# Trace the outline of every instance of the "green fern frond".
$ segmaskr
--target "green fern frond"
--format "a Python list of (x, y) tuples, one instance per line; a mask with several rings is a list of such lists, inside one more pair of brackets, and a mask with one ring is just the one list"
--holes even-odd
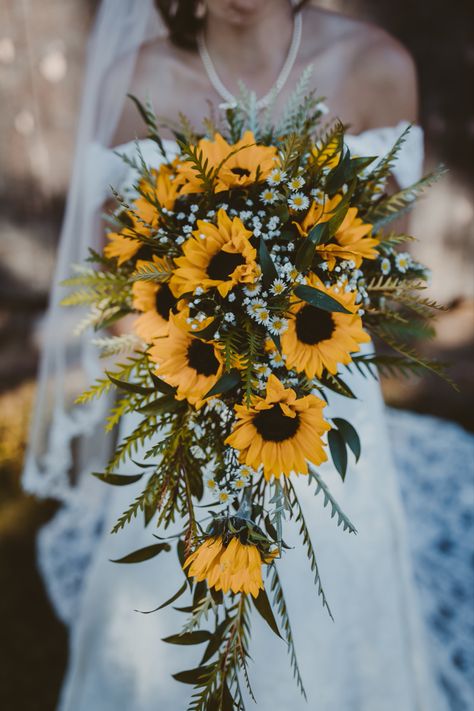
[(288, 651), (290, 658), (290, 662), (296, 683), (304, 699), (307, 701), (307, 697), (299, 667), (297, 659), (290, 621), (283, 590), (281, 582), (275, 562), (268, 567), (268, 573), (271, 577), (270, 588), (273, 593), (273, 603), (280, 617), (282, 626), (288, 647)]
[(415, 202), (425, 190), (434, 184), (446, 171), (442, 167), (423, 178), (411, 186), (400, 191), (394, 194), (383, 198), (366, 212), (364, 219), (373, 225), (376, 230), (402, 215), (412, 208)]
[(316, 483), (316, 489), (315, 494), (323, 493), (324, 500), (323, 504), (325, 508), (329, 503), (331, 510), (331, 518), (337, 517), (337, 526), (342, 526), (344, 531), (348, 530), (351, 533), (357, 533), (357, 530), (348, 517), (342, 510), (330, 491), (328, 486), (316, 471), (310, 466), (309, 477), (308, 481), (314, 480)]
[(318, 595), (321, 597), (322, 604), (326, 609), (331, 619), (334, 619), (327, 599), (323, 588), (316, 556), (309, 532), (301, 506), (292, 482), (289, 478), (285, 482), (291, 507), (291, 516), (299, 526), (299, 532), (306, 550), (307, 557), (310, 563), (310, 567), (314, 577), (314, 582), (316, 586)]
[(137, 267), (136, 271), (131, 278), (132, 281), (141, 281), (164, 282), (169, 280), (173, 271), (173, 265), (171, 260), (164, 259), (163, 263), (148, 262)]

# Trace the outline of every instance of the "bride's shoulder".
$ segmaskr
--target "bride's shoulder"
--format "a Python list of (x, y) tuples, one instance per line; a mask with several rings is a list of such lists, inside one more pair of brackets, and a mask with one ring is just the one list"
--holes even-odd
[(304, 20), (303, 49), (307, 63), (317, 63), (323, 54), (326, 61), (337, 66), (339, 76), (343, 77), (344, 91), (356, 99), (359, 106), (365, 103), (367, 107), (367, 120), (371, 120), (366, 127), (385, 125), (391, 125), (402, 119), (415, 121), (417, 117), (417, 84), (415, 64), (409, 51), (395, 38), (383, 29), (372, 23), (313, 6), (308, 6)]

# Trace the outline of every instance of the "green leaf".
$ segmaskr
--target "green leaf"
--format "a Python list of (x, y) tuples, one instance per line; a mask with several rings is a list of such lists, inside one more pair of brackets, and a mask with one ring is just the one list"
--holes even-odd
[(239, 371), (235, 369), (223, 374), (214, 385), (204, 396), (204, 398), (210, 397), (210, 396), (224, 393), (230, 391), (240, 383), (241, 379)]
[(170, 394), (175, 392), (176, 388), (170, 385), (157, 376), (154, 372), (149, 372), (154, 385), (157, 390), (165, 394)]
[(218, 651), (222, 641), (224, 633), (229, 625), (229, 620), (227, 616), (219, 625), (212, 636), (201, 660), (201, 664), (203, 664), (210, 660), (214, 654)]
[(217, 318), (213, 320), (213, 321), (204, 328), (199, 331), (193, 331), (192, 333), (193, 337), (196, 337), (205, 340), (212, 339), (214, 335), (218, 328)]
[(142, 562), (150, 559), (158, 555), (163, 551), (171, 551), (171, 546), (167, 543), (160, 543), (156, 544), (153, 544), (137, 550), (119, 559), (111, 560), (111, 562), (128, 564)]
[(146, 387), (120, 380), (114, 377), (111, 373), (106, 371), (106, 374), (110, 381), (120, 389), (134, 394), (149, 395), (153, 393), (155, 389)]
[(93, 472), (92, 475), (104, 482), (111, 485), (118, 486), (125, 486), (134, 483), (138, 481), (142, 478), (144, 473), (133, 475), (125, 475), (110, 473), (112, 474)]
[(211, 637), (211, 633), (206, 630), (197, 630), (181, 634), (177, 634), (162, 638), (162, 641), (172, 644), (181, 645), (194, 645), (203, 643), (209, 641)]
[(134, 611), (139, 612), (142, 614), (151, 614), (166, 607), (167, 606), (178, 599), (187, 589), (187, 585), (186, 580), (181, 587), (172, 597), (167, 600), (162, 604), (156, 608), (152, 610), (145, 611), (139, 610)]
[(178, 681), (186, 684), (190, 684), (198, 686), (204, 685), (209, 677), (213, 670), (213, 666), (207, 665), (173, 674), (173, 678)]
[(346, 313), (347, 314), (352, 313), (341, 304), (337, 300), (323, 292), (313, 287), (304, 285), (299, 285), (294, 290), (294, 294), (311, 305), (317, 308), (330, 312)]
[(355, 395), (349, 387), (342, 379), (339, 375), (333, 375), (327, 372), (321, 376), (320, 381), (323, 386), (336, 393), (345, 397), (348, 397), (352, 399), (356, 399)]
[(332, 429), (328, 433), (328, 442), (333, 463), (344, 482), (347, 470), (347, 454), (346, 443), (339, 430)]
[(357, 462), (359, 460), (361, 452), (361, 444), (359, 436), (356, 430), (347, 420), (340, 418), (333, 418), (334, 423), (344, 439), (346, 443), (350, 448), (353, 453)]
[(315, 252), (316, 246), (322, 242), (326, 242), (329, 237), (328, 223), (319, 223), (313, 227), (306, 238), (303, 238), (301, 245), (296, 254), (295, 261), (295, 265), (299, 272), (304, 272), (310, 268)]
[(148, 415), (156, 415), (165, 412), (173, 411), (183, 407), (183, 401), (176, 400), (173, 393), (159, 398), (136, 410), (138, 412)]
[(262, 272), (263, 283), (266, 288), (270, 287), (274, 280), (278, 278), (278, 272), (269, 253), (264, 239), (261, 237), (259, 241), (259, 259)]
[(266, 591), (263, 588), (259, 593), (259, 594), (255, 599), (252, 595), (252, 601), (257, 610), (272, 630), (278, 637), (282, 638), (277, 625)]

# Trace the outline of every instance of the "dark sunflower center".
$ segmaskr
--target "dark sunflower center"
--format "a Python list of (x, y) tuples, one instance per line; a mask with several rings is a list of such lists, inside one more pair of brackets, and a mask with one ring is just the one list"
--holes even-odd
[(253, 424), (262, 438), (267, 441), (280, 442), (290, 438), (295, 434), (299, 426), (299, 416), (298, 414), (293, 418), (286, 416), (283, 412), (279, 404), (275, 404), (270, 409), (259, 412), (253, 419)]
[(156, 310), (161, 317), (165, 320), (169, 320), (169, 315), (172, 310), (175, 306), (177, 301), (173, 295), (167, 283), (163, 283), (159, 288), (156, 293), (155, 302)]
[(331, 337), (335, 328), (335, 324), (332, 315), (326, 311), (310, 305), (306, 305), (296, 314), (296, 333), (299, 341), (308, 345), (315, 345)]
[(249, 177), (251, 174), (249, 170), (245, 168), (237, 167), (233, 167), (235, 168), (231, 168), (231, 172), (240, 177)]
[(228, 278), (238, 266), (245, 263), (244, 257), (239, 253), (231, 253), (223, 251), (220, 251), (212, 257), (207, 268), (207, 273), (210, 278), (216, 280), (224, 280)]
[(219, 363), (215, 355), (213, 346), (196, 338), (192, 340), (191, 344), (189, 345), (187, 353), (189, 365), (192, 368), (199, 374), (207, 377), (216, 374), (219, 367)]

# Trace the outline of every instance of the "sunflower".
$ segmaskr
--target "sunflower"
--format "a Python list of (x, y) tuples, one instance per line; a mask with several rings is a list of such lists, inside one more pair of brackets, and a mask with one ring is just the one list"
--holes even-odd
[(174, 206), (177, 194), (177, 184), (171, 180), (172, 174), (169, 166), (164, 165), (158, 170), (152, 170), (150, 174), (155, 182), (143, 179), (140, 182), (140, 191), (148, 197), (141, 196), (132, 202), (132, 209), (126, 212), (126, 217), (130, 223), (130, 227), (124, 227), (119, 233), (111, 232), (107, 235), (109, 242), (104, 249), (104, 255), (108, 258), (117, 258), (119, 266), (136, 255), (143, 245), (142, 241), (137, 238), (136, 233), (149, 237), (158, 227), (160, 219), (159, 211), (154, 203), (156, 202), (162, 207), (171, 210)]
[(244, 405), (235, 405), (237, 419), (226, 443), (240, 451), (239, 461), (257, 469), (263, 464), (264, 477), (269, 480), (273, 474), (278, 479), (282, 474), (289, 476), (291, 472), (308, 474), (307, 460), (318, 465), (327, 459), (322, 440), (322, 434), (331, 428), (323, 418), (322, 410), (325, 406), (324, 401), (312, 394), (298, 399), (295, 391), (284, 387), (277, 377), (272, 374), (268, 378), (265, 398), (255, 396), (249, 408)]
[(184, 568), (189, 568), (189, 575), (199, 581), (206, 580), (209, 587), (221, 590), (225, 593), (229, 592), (250, 594), (256, 598), (263, 587), (261, 567), (263, 562), (268, 562), (273, 558), (271, 554), (267, 560), (263, 558), (257, 546), (241, 543), (237, 537), (232, 537), (226, 547), (222, 536), (214, 536), (205, 540), (185, 561)]
[[(237, 187), (245, 187), (256, 182), (265, 180), (275, 166), (277, 147), (258, 145), (252, 132), (247, 130), (241, 139), (235, 144), (229, 144), (218, 132), (214, 136), (214, 140), (201, 139), (195, 148), (200, 155), (203, 163), (207, 160), (207, 170), (217, 170), (214, 187), (214, 192), (221, 192)], [(177, 166), (178, 180), (183, 194), (204, 192), (204, 185), (194, 163), (190, 161), (185, 161)]]
[(200, 287), (206, 290), (215, 287), (224, 298), (237, 283), (251, 283), (256, 280), (260, 272), (256, 262), (256, 251), (249, 240), (252, 233), (246, 229), (239, 218), (230, 219), (224, 209), (219, 209), (217, 216), (217, 225), (199, 220), (191, 238), (187, 240), (183, 247), (183, 256), (175, 260), (177, 267), (171, 279), (170, 288), (176, 297)]
[[(149, 350), (149, 355), (152, 361), (158, 364), (156, 374), (172, 386), (177, 388), (175, 397), (179, 400), (186, 400), (198, 409), (205, 403), (204, 396), (214, 385), (222, 374), (223, 368), (223, 360), (219, 352), (213, 345), (191, 335), (186, 328), (187, 309), (176, 315), (170, 314), (168, 335), (155, 341), (153, 345)], [(202, 323), (203, 329), (207, 323)]]
[[(170, 315), (177, 305), (177, 300), (173, 295), (167, 282), (156, 282), (139, 280), (133, 283), (132, 289), (133, 301), (133, 307), (137, 310), (143, 312), (135, 322), (134, 327), (137, 335), (145, 341), (151, 343), (156, 338), (167, 335)], [(137, 269), (150, 265), (163, 265), (163, 261), (154, 254), (152, 262), (138, 260), (136, 264)]]
[[(378, 251), (374, 248), (379, 244), (379, 240), (371, 235), (372, 225), (364, 222), (358, 215), (358, 209), (350, 206), (343, 221), (332, 238), (336, 241), (330, 243), (319, 245), (316, 248), (322, 259), (327, 262), (329, 270), (335, 269), (336, 259), (352, 260), (357, 268), (361, 265), (363, 259), (375, 259), (378, 255)], [(323, 203), (313, 201), (304, 219), (300, 224), (294, 222), (301, 236), (306, 236), (315, 225), (327, 222), (331, 219), (341, 200), (342, 195), (337, 195)]]
[(324, 369), (333, 374), (337, 374), (338, 364), (347, 364), (351, 362), (351, 353), (359, 351), (359, 344), (370, 341), (369, 335), (364, 331), (361, 318), (356, 312), (358, 307), (355, 302), (356, 292), (337, 291), (335, 287), (327, 287), (313, 274), (308, 281), (309, 285), (314, 287), (335, 299), (349, 310), (349, 314), (325, 311), (302, 301), (295, 300), (291, 306), (287, 329), (281, 336), (282, 353), (286, 356), (286, 367), (300, 372), (304, 371), (308, 378), (320, 377)]

